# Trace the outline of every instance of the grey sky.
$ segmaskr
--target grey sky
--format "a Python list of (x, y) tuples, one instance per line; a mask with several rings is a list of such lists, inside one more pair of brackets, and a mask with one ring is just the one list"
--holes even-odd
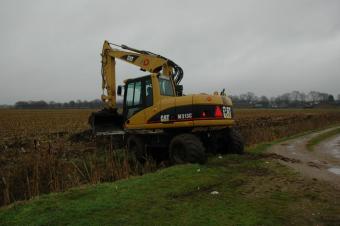
[[(271, 96), (294, 90), (308, 91), (314, 90), (336, 94), (340, 93), (340, 0), (287, 0), (211, 1), (157, 0), (136, 1), (126, 0), (118, 1), (34, 0), (30, 1), (0, 0), (0, 104), (13, 103), (19, 100), (46, 100), (67, 101), (73, 99), (94, 99), (101, 96), (100, 55), (102, 44), (105, 39), (109, 41), (159, 53), (178, 63), (184, 70), (184, 78), (182, 82), (186, 93), (209, 92), (226, 88), (228, 93), (237, 94), (248, 91)], [(142, 74), (134, 67), (118, 63), (118, 81)]]

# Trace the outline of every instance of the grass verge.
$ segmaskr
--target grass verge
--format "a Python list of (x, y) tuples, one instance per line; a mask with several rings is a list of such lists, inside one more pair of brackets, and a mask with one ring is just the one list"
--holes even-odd
[[(314, 225), (318, 224), (335, 225), (340, 223), (340, 217), (337, 212), (340, 208), (339, 200), (334, 200), (334, 191), (329, 187), (320, 185), (314, 181), (306, 181), (299, 176), (262, 153), (269, 146), (264, 144), (249, 149), (247, 154), (241, 156), (237, 155), (229, 155), (211, 158), (209, 162), (205, 165), (190, 164), (173, 166), (153, 173), (120, 181), (76, 188), (63, 193), (54, 193), (41, 196), (30, 201), (18, 202), (0, 209), (0, 225), (144, 225), (291, 225)], [(211, 194), (216, 190), (218, 194)], [(335, 204), (329, 205), (330, 201)]]
[(340, 134), (340, 128), (337, 128), (330, 130), (320, 134), (310, 139), (307, 143), (307, 149), (310, 151), (312, 151), (314, 147), (323, 141), (332, 137), (336, 135)]

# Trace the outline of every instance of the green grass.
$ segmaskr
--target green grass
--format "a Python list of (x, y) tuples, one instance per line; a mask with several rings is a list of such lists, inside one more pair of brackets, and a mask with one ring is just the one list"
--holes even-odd
[[(54, 193), (41, 196), (29, 201), (18, 202), (0, 209), (0, 225), (292, 225), (339, 225), (340, 221), (340, 199), (332, 188), (314, 181), (305, 181), (298, 174), (283, 166), (263, 153), (271, 145), (289, 139), (285, 138), (274, 142), (260, 144), (247, 149), (247, 154), (241, 156), (237, 155), (227, 155), (220, 158), (216, 157), (210, 158), (206, 165), (189, 164), (174, 166), (141, 176), (115, 182), (75, 188), (63, 193)], [(295, 138), (308, 134), (302, 133), (289, 138)], [(219, 191), (218, 195), (212, 195), (211, 191)]]
[[(313, 205), (308, 205), (311, 197), (319, 197), (319, 190), (312, 192), (312, 195), (306, 196), (301, 192), (301, 179), (294, 173), (274, 161), (267, 159), (260, 154), (268, 145), (262, 145), (250, 150), (258, 154), (234, 155), (229, 155), (218, 158), (214, 157), (205, 165), (189, 164), (175, 166), (142, 176), (119, 181), (72, 189), (63, 193), (55, 193), (41, 196), (30, 201), (16, 203), (4, 208), (0, 209), (0, 225), (141, 225), (262, 225), (313, 224), (323, 222), (316, 216), (312, 216), (310, 211), (317, 211), (322, 212), (327, 203), (313, 201)], [(212, 195), (211, 191), (219, 191), (218, 195)], [(291, 181), (300, 181), (296, 186)], [(333, 208), (327, 212), (332, 213)], [(338, 209), (339, 205), (333, 207)], [(309, 183), (306, 187), (312, 186)]]
[(307, 143), (307, 148), (308, 150), (312, 151), (314, 147), (323, 141), (332, 137), (336, 135), (340, 134), (340, 128), (337, 128), (324, 132), (310, 139)]

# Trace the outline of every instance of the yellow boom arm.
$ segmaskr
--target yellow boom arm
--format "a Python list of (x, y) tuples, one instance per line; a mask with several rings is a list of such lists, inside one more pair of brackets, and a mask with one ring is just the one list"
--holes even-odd
[(180, 67), (170, 60), (162, 56), (146, 51), (134, 49), (124, 45), (118, 46), (125, 50), (113, 49), (108, 41), (104, 41), (101, 57), (102, 55), (102, 87), (103, 91), (102, 100), (110, 108), (116, 108), (116, 92), (115, 69), (115, 59), (119, 59), (134, 65), (138, 67), (143, 71), (147, 71), (151, 73), (157, 73), (161, 71), (164, 75), (173, 76), (174, 80), (178, 85), (183, 76), (183, 72)]

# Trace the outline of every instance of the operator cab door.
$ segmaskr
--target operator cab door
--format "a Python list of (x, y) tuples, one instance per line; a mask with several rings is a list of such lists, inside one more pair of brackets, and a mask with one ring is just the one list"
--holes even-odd
[(140, 78), (126, 81), (124, 100), (124, 117), (127, 124), (134, 125), (140, 125), (145, 123), (145, 114), (142, 110), (153, 105), (153, 93), (151, 80), (150, 76)]

